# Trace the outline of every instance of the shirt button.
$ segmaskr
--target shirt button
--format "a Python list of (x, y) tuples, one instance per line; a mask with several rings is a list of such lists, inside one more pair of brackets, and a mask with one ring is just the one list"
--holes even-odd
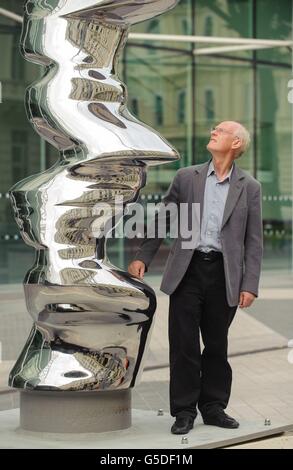
[(211, 235), (211, 232), (209, 231), (206, 232), (208, 233), (206, 234)]

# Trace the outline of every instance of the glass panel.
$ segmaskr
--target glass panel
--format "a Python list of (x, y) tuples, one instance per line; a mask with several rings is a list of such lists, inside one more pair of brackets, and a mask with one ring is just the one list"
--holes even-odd
[[(231, 37), (251, 37), (251, 14), (252, 0), (196, 0), (195, 22), (197, 35), (202, 36), (207, 32), (211, 32), (214, 36)], [(212, 31), (207, 31), (207, 24), (213, 24)]]
[[(209, 138), (210, 127), (224, 120), (233, 120), (238, 121), (244, 125), (252, 134), (253, 130), (253, 74), (252, 69), (247, 63), (224, 60), (207, 57), (196, 61), (196, 76), (195, 81), (196, 85), (195, 104), (196, 128), (195, 138), (196, 156), (196, 162), (199, 163), (209, 160), (210, 155), (206, 148)], [(239, 166), (253, 173), (253, 149), (251, 145), (247, 153), (236, 162)]]
[[(141, 191), (141, 201), (158, 203), (161, 197), (166, 191), (178, 168), (192, 164), (193, 159), (192, 150), (192, 124), (193, 120), (192, 101), (192, 55), (187, 52), (183, 54), (178, 49), (183, 45), (175, 43), (176, 50), (170, 51), (157, 48), (151, 56), (148, 55), (147, 47), (127, 46), (126, 61), (124, 69), (124, 79), (128, 87), (129, 103), (135, 101), (139, 111), (139, 119), (157, 131), (176, 147), (182, 156), (181, 160), (172, 164), (159, 165), (148, 170), (147, 186)], [(125, 251), (126, 255), (125, 264), (131, 259), (141, 241), (135, 240), (125, 240)], [(152, 266), (152, 271), (161, 270), (167, 254), (166, 249), (167, 240), (162, 247)]]
[[(2, 102), (0, 106), (0, 146), (1, 150), (0, 167), (0, 235), (1, 239), (0, 250), (0, 283), (7, 283), (21, 282), (28, 267), (32, 264), (34, 253), (32, 249), (26, 246), (20, 237), (18, 229), (12, 215), (11, 205), (8, 196), (8, 191), (15, 183), (24, 178), (39, 171), (40, 167), (40, 140), (28, 122), (25, 112), (24, 103), (25, 87), (37, 78), (39, 73), (38, 67), (28, 63), (20, 55), (18, 46), (21, 30), (20, 25), (0, 15), (0, 28), (1, 58), (0, 79), (2, 87)], [(1, 6), (11, 9), (11, 3), (7, 2)], [(22, 10), (18, 4), (17, 12), (21, 14)]]
[[(248, 38), (252, 36), (252, 0), (197, 0), (195, 4), (195, 34), (199, 36), (213, 36), (233, 38)], [(251, 51), (234, 50), (230, 52), (224, 50), (221, 54), (249, 59), (251, 59), (252, 55)], [(202, 49), (220, 47), (231, 47), (231, 45), (219, 44), (210, 44), (198, 43), (195, 48)]]
[[(17, 14), (21, 16), (23, 15), (23, 6), (24, 2), (17, 0), (1, 0), (1, 7), (12, 12)], [(11, 20), (10, 23), (11, 24), (12, 24)]]
[(192, 160), (191, 148), (192, 138), (192, 113), (191, 102), (192, 98), (191, 67), (192, 56), (188, 53), (183, 54), (178, 51), (171, 52), (157, 48), (153, 56), (149, 57), (146, 48), (128, 46), (125, 56), (126, 63), (122, 77), (127, 84), (128, 92), (128, 103), (135, 103), (136, 108), (139, 109), (139, 119), (156, 130), (171, 142), (181, 154), (182, 160), (171, 165), (160, 165), (149, 171), (147, 188), (149, 192), (165, 191), (176, 168), (190, 164)]
[(286, 268), (290, 269), (292, 257), (292, 136), (292, 107), (287, 100), (287, 84), (291, 76), (291, 70), (269, 66), (258, 66), (258, 121), (257, 144), (257, 178), (262, 183), (263, 197), (263, 213), (265, 244), (265, 255), (264, 266), (270, 268)]
[[(131, 33), (167, 34), (184, 35), (192, 34), (192, 0), (180, 0), (179, 4), (171, 11), (153, 19), (134, 25), (131, 29)], [(185, 42), (161, 41), (152, 41), (132, 40), (131, 38), (130, 42), (147, 46), (144, 53), (152, 58), (154, 53), (153, 48), (164, 47), (188, 50), (190, 49), (190, 45)]]
[[(25, 113), (24, 102), (25, 87), (37, 78), (39, 71), (38, 67), (28, 63), (21, 56), (19, 52), (19, 39), (22, 25), (0, 15), (0, 35), (1, 55), (0, 78), (2, 97), (0, 101), (0, 300), (0, 319), (1, 323), (0, 334), (0, 388), (3, 392), (7, 387), (9, 373), (27, 338), (32, 322), (31, 318), (27, 313), (21, 284), (25, 273), (34, 260), (34, 250), (26, 246), (20, 237), (18, 228), (12, 215), (11, 205), (7, 192), (17, 181), (39, 171), (39, 138), (29, 124)], [(15, 393), (3, 394), (0, 403), (0, 410), (19, 407), (19, 395)], [(22, 16), (23, 3), (18, 0), (2, 0), (1, 6)]]
[[(256, 5), (257, 12), (256, 21), (257, 38), (268, 39), (276, 39), (291, 40), (292, 38), (291, 34), (292, 30), (292, 0), (284, 0), (276, 2), (275, 0), (257, 0)], [(258, 60), (266, 60), (272, 62), (282, 62), (291, 64), (291, 52), (289, 48), (285, 47), (273, 48), (261, 50), (257, 52), (257, 56)]]

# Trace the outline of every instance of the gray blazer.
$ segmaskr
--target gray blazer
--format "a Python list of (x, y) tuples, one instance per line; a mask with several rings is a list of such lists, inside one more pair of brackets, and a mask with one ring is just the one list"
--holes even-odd
[[(235, 164), (232, 174), (222, 222), (221, 233), (227, 300), (230, 306), (236, 306), (239, 302), (240, 291), (248, 291), (258, 296), (258, 290), (263, 250), (262, 218), (261, 205), (261, 186), (259, 182)], [(163, 200), (164, 204), (171, 202), (199, 203), (203, 208), (205, 184), (210, 160), (203, 164), (179, 169), (176, 174)], [(164, 271), (161, 286), (163, 292), (169, 295), (173, 293), (185, 274), (192, 257), (194, 249), (182, 249), (180, 235), (174, 241), (170, 251)], [(147, 269), (162, 242), (163, 238), (145, 238), (134, 258), (143, 261)]]

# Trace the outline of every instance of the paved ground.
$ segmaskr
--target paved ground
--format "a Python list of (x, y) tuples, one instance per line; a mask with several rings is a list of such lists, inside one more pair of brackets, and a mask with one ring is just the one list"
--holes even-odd
[[(273, 422), (277, 420), (290, 420), (293, 429), (293, 349), (287, 349), (288, 339), (293, 339), (293, 319), (292, 312), (293, 288), (292, 273), (278, 272), (263, 274), (260, 297), (251, 309), (246, 311), (239, 310), (231, 327), (229, 348), (230, 360), (233, 371), (233, 388), (228, 413), (243, 421), (249, 420), (261, 423), (267, 418)], [(145, 369), (141, 384), (133, 390), (133, 408), (145, 410), (155, 410), (162, 408), (168, 414), (168, 382), (169, 378), (168, 359), (167, 324), (168, 297), (158, 291), (159, 278), (149, 277), (145, 279), (156, 289), (158, 296), (158, 306), (155, 325)], [(25, 310), (21, 286), (0, 286), (0, 339), (2, 343), (2, 358), (4, 359), (0, 365), (0, 410), (18, 407), (18, 394), (7, 390), (6, 386), (8, 373), (26, 338), (30, 327), (30, 319)], [(281, 437), (259, 440), (249, 444), (241, 444), (241, 447), (268, 448), (293, 448), (293, 433), (288, 432)]]
[(0, 411), (0, 449), (85, 449), (106, 449), (111, 452), (111, 449), (165, 449), (178, 449), (182, 450), (204, 448), (212, 449), (226, 446), (235, 443), (244, 442), (253, 437), (254, 439), (282, 432), (288, 428), (284, 423), (275, 420), (270, 427), (265, 426), (263, 422), (248, 420), (242, 422), (240, 427), (234, 430), (204, 425), (199, 417), (187, 437), (187, 441), (182, 442), (182, 436), (170, 434), (169, 430), (172, 424), (172, 419), (168, 414), (158, 415), (152, 410), (132, 409), (132, 422), (130, 427), (121, 430), (99, 433), (97, 438), (97, 433), (85, 433), (81, 434), (69, 433), (32, 432), (19, 428), (19, 409)]

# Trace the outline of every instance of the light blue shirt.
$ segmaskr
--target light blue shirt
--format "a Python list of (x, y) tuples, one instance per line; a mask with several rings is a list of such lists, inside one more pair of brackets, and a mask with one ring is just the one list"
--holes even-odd
[(199, 243), (196, 249), (202, 251), (207, 252), (212, 250), (217, 251), (222, 251), (222, 247), (220, 235), (224, 211), (230, 183), (231, 175), (234, 167), (234, 163), (224, 180), (220, 182), (218, 179), (214, 169), (213, 161), (211, 160), (208, 170), (206, 181), (204, 197), (204, 203), (201, 226), (200, 239)]

